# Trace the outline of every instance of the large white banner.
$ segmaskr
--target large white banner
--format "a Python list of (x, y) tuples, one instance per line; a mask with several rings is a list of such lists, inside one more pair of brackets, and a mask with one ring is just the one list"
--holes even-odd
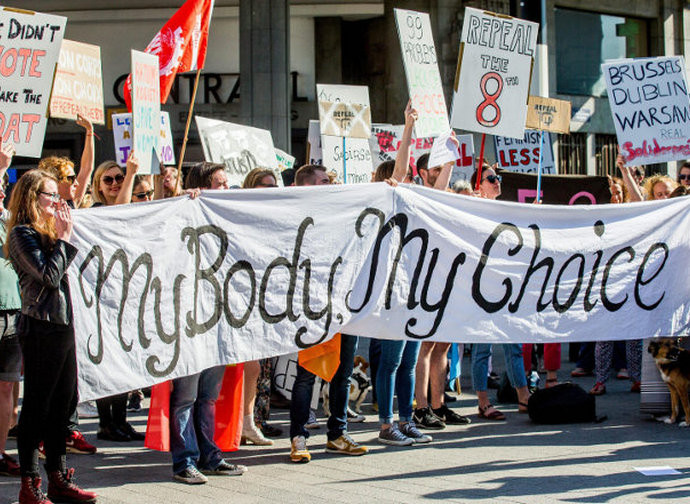
[(451, 125), (455, 128), (515, 138), (522, 138), (525, 126), (532, 65), (536, 51), (538, 24), (528, 21), (473, 8), (466, 7), (451, 113)]
[(418, 111), (418, 118), (415, 124), (415, 134), (420, 137), (435, 137), (441, 134), (447, 133), (450, 129), (446, 104), (438, 65), (436, 52), (429, 15), (425, 13), (395, 8), (394, 11), (410, 98), (413, 106)]
[(690, 286), (683, 272), (690, 254), (690, 199), (588, 207), (539, 206), (470, 198), (416, 186), (362, 185), (204, 192), (196, 201), (186, 198), (76, 211), (72, 242), (80, 251), (69, 272), (77, 340), (81, 400), (127, 391), (224, 363), (235, 363), (288, 353), (321, 342), (338, 331), (377, 338), (467, 342), (540, 342), (624, 339), (687, 333), (690, 322)]
[(3, 143), (11, 143), (14, 147), (17, 155), (37, 158), (41, 156), (47, 123), (47, 112), (56, 65), (65, 29), (67, 18), (35, 12), (20, 10), (3, 6), (0, 10), (0, 137)]
[(606, 81), (610, 106), (621, 151), (629, 165), (643, 165), (690, 158), (690, 100), (688, 93), (684, 60), (682, 56), (666, 57), (629, 59), (609, 62), (600, 65)]

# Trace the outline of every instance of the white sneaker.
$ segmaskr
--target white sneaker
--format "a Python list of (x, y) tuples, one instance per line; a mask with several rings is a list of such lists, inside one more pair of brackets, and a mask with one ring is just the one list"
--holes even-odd
[(256, 426), (253, 422), (249, 424), (243, 424), (241, 439), (241, 444), (247, 444), (248, 441), (255, 445), (260, 446), (272, 446), (274, 443), (274, 441), (266, 438), (263, 434)]
[(78, 417), (86, 419), (89, 418), (98, 418), (98, 412), (95, 401), (89, 401), (83, 402), (78, 404), (77, 409)]
[(193, 485), (200, 484), (204, 484), (208, 482), (208, 478), (201, 473), (196, 467), (190, 466), (181, 472), (174, 474), (173, 478), (177, 481), (187, 484)]

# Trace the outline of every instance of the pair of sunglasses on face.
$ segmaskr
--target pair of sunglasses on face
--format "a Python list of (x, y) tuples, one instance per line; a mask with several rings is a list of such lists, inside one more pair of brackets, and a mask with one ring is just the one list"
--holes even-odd
[(685, 179), (690, 180), (690, 174), (681, 174), (679, 175), (678, 176), (678, 180), (680, 181), (687, 180)]
[(101, 179), (103, 183), (107, 185), (111, 185), (115, 183), (121, 184), (124, 180), (124, 175), (119, 174), (114, 177), (110, 176), (103, 176)]
[(493, 184), (494, 183), (499, 182), (497, 183), (501, 183), (502, 179), (503, 178), (499, 175), (489, 175), (482, 180), (486, 180)]
[(132, 196), (137, 198), (138, 199), (146, 199), (150, 197), (154, 194), (154, 190), (150, 190), (146, 191), (137, 193), (133, 193)]
[(76, 181), (76, 175), (70, 175), (62, 177), (62, 181), (67, 182), (71, 185)]

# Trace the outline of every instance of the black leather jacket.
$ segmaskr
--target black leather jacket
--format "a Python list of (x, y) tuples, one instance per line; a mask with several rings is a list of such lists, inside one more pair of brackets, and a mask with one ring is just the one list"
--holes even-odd
[(9, 242), (10, 260), (19, 278), (22, 302), (22, 314), (41, 320), (68, 326), (72, 321), (72, 308), (67, 273), (67, 268), (74, 259), (77, 253), (76, 247), (62, 240), (57, 241), (51, 252), (43, 249), (39, 232), (28, 226), (20, 225), (13, 228), (8, 236)]

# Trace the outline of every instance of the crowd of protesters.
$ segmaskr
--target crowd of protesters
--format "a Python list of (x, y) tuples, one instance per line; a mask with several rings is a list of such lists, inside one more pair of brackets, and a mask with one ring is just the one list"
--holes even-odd
[[(71, 209), (134, 203), (173, 197), (197, 198), (204, 190), (230, 190), (223, 165), (204, 162), (193, 164), (184, 178), (172, 167), (164, 167), (160, 176), (141, 176), (135, 152), (128, 158), (125, 171), (113, 161), (104, 161), (94, 170), (94, 131), (89, 121), (80, 117), (77, 122), (85, 130), (85, 145), (78, 172), (70, 159), (53, 156), (40, 160), (37, 168), (22, 174), (13, 186), (8, 208), (2, 208), (0, 237), (3, 255), (0, 265), (0, 474), (21, 477), (20, 503), (95, 502), (96, 495), (77, 486), (65, 459), (66, 452), (92, 454), (97, 450), (78, 430), (77, 368), (69, 286), (65, 275), (77, 251), (70, 243), (72, 227)], [(370, 340), (372, 378), (380, 424), (379, 443), (401, 446), (432, 442), (432, 436), (419, 430), (440, 430), (449, 424), (466, 425), (471, 420), (448, 407), (445, 391), (450, 344), (434, 342)], [(173, 380), (170, 396), (170, 440), (173, 479), (186, 484), (204, 484), (212, 476), (242, 475), (248, 468), (226, 460), (214, 439), (215, 408), (225, 368), (220, 366)], [(392, 185), (417, 182), (429, 188), (493, 200), (501, 194), (501, 176), (493, 166), (485, 165), (467, 182), (448, 187), (453, 163), (428, 167), (429, 155), (419, 157), (414, 174), (409, 164), (412, 133), (417, 115), (408, 103), (402, 140), (395, 162), (382, 163), (373, 173), (372, 182), (386, 182)], [(342, 334), (340, 341), (340, 364), (329, 386), (330, 407), (326, 451), (353, 456), (365, 455), (369, 450), (348, 435), (348, 394), (358, 336)], [(269, 446), (282, 431), (269, 423), (273, 359), (245, 363), (242, 442)], [(574, 376), (597, 374), (591, 394), (603, 394), (612, 366), (620, 376), (632, 380), (631, 391), (640, 391), (641, 340), (625, 342), (623, 356), (612, 342), (584, 343)], [(506, 344), (503, 349), (509, 383), (516, 389), (519, 412), (526, 412), (530, 391), (528, 379), (533, 367), (547, 372), (546, 387), (557, 385), (561, 358), (559, 344), (533, 345)], [(642, 168), (626, 167), (619, 156), (620, 178), (610, 178), (611, 204), (687, 195), (690, 187), (690, 162), (680, 168), (677, 181), (660, 174), (645, 178)], [(292, 391), (290, 410), (290, 461), (303, 464), (312, 458), (307, 445), (315, 375), (299, 365)], [(141, 390), (96, 400), (99, 422), (97, 439), (118, 442), (141, 441), (145, 437), (127, 422), (128, 395), (135, 411), (143, 395)], [(491, 344), (474, 344), (471, 349), (471, 377), (478, 401), (478, 417), (491, 421), (506, 420), (506, 415), (491, 405), (487, 391), (491, 383)], [(307, 165), (286, 174), (285, 185), (309, 186), (334, 184), (335, 177), (322, 165)], [(275, 172), (258, 167), (247, 174), (242, 189), (278, 187)], [(1, 204), (4, 198), (13, 152), (12, 147), (4, 144), (0, 150)], [(18, 439), (18, 462), (5, 451), (8, 434)], [(43, 493), (38, 457), (44, 457), (48, 481), (47, 496)], [(17, 415), (18, 393), (22, 372), (24, 381), (21, 414)], [(394, 421), (394, 396), (398, 401), (398, 422)]]

